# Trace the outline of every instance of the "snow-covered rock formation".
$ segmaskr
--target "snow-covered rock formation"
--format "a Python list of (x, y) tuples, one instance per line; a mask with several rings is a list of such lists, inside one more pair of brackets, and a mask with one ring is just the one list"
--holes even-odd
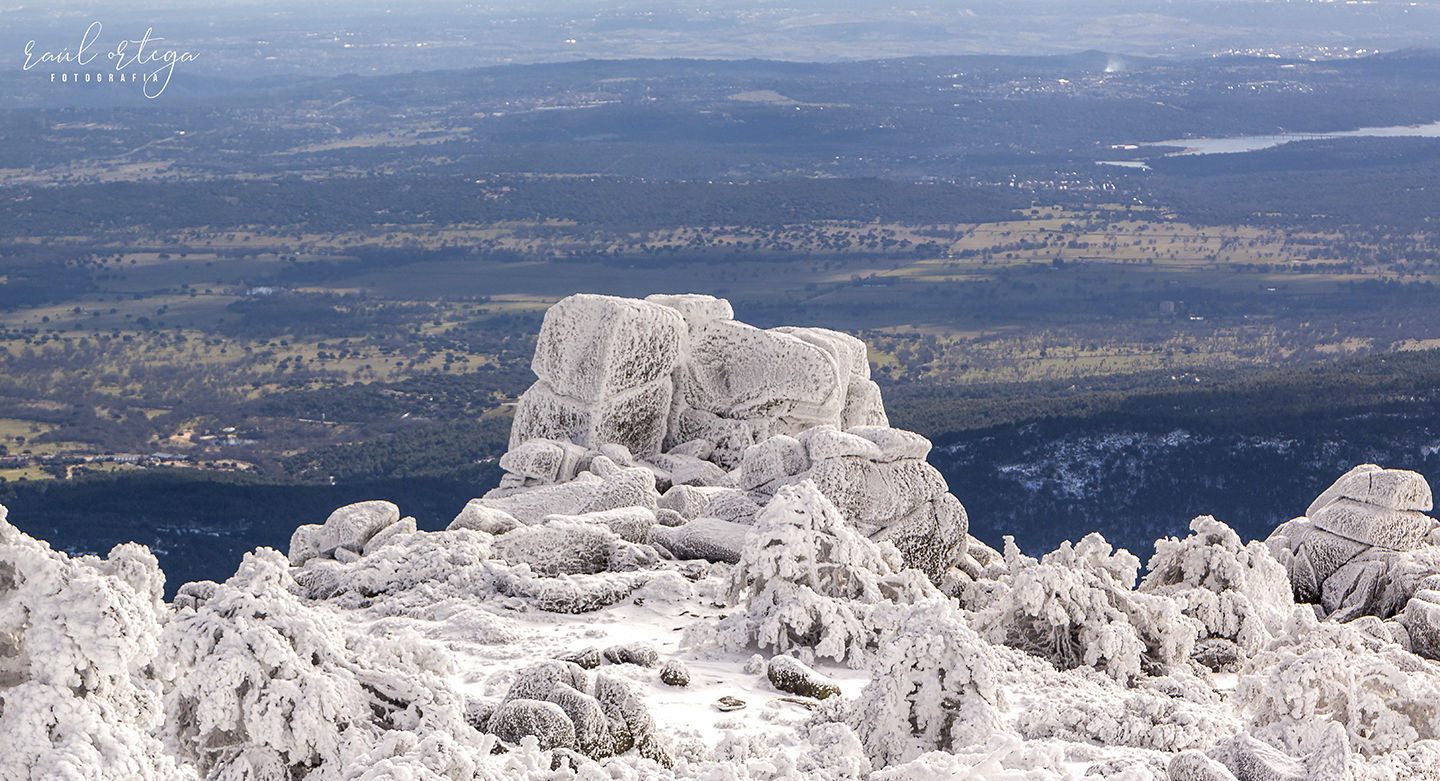
[(877, 385), (871, 380), (866, 346), (852, 336), (820, 328), (759, 329), (735, 320), (728, 301), (700, 295), (655, 295), (639, 300), (582, 294), (563, 299), (546, 313), (531, 367), (539, 378), (518, 401), (509, 449), (500, 462), (507, 473), (500, 486), (479, 500), (470, 514), (498, 510), (530, 525), (550, 514), (577, 514), (628, 507), (673, 510), (651, 542), (673, 554), (734, 562), (749, 524), (782, 487), (809, 480), (840, 509), (847, 522), (874, 540), (890, 540), (912, 565), (938, 581), (966, 557), (968, 521), (963, 505), (947, 491), (944, 478), (925, 461), (931, 444), (918, 434), (890, 428)]
[(888, 426), (859, 341), (821, 329), (756, 329), (734, 321), (728, 303), (704, 296), (656, 296), (644, 301), (577, 295), (551, 309), (534, 363), (539, 380), (519, 404), (503, 485), (462, 508), (446, 531), (427, 532), (383, 499), (341, 507), (317, 524), (299, 518), (287, 552), (256, 549), (226, 581), (188, 583), (165, 605), (160, 568), (143, 546), (119, 545), (105, 558), (64, 556), (0, 518), (0, 779), (30, 779), (753, 779), (1105, 778), (1198, 781), (1440, 779), (1440, 543), (1427, 482), (1416, 473), (1357, 466), (1267, 540), (1246, 542), (1215, 517), (1195, 518), (1186, 537), (1159, 541), (1148, 565), (1091, 533), (1036, 558), (1007, 538), (1002, 554), (968, 537), (964, 510), (925, 461), (928, 441)]
[(1382, 619), (1387, 634), (1398, 643), (1430, 658), (1440, 658), (1440, 521), (1425, 515), (1433, 506), (1430, 486), (1420, 474), (1365, 464), (1352, 469), (1316, 498), (1304, 515), (1280, 525), (1266, 542), (1278, 560), (1286, 565), (1296, 600), (1318, 604), (1319, 614), (1343, 623), (1367, 615)]

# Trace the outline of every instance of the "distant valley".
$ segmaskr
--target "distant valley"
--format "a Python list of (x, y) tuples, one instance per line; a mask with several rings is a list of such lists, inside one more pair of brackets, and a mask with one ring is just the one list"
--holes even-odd
[[(0, 112), (0, 364), (0, 489), (16, 523), (75, 551), (98, 551), (132, 536), (155, 545), (175, 578), (223, 574), (253, 544), (284, 545), (290, 529), (340, 502), (385, 493), (427, 524), (440, 524), (493, 481), (544, 308), (576, 290), (631, 295), (683, 290), (727, 296), (743, 319), (761, 325), (804, 322), (860, 335), (897, 423), (936, 439), (935, 456), (987, 542), (1012, 529), (1025, 549), (1047, 548), (1076, 528), (1097, 528), (1137, 551), (1204, 511), (1257, 535), (1353, 463), (1367, 460), (1432, 472), (1433, 351), (1440, 347), (1440, 242), (1435, 225), (1440, 138), (1334, 136), (1233, 154), (1166, 156), (1116, 140), (1226, 138), (1426, 124), (1440, 116), (1440, 58), (1423, 50), (1351, 59), (1121, 57), (1097, 52), (1051, 57), (958, 56), (829, 63), (697, 60), (594, 61), (336, 79), (304, 75), (250, 82), (178, 77), (163, 105), (100, 91), (73, 101), (6, 75), (0, 89), (15, 108)], [(143, 516), (118, 510), (143, 496), (153, 510)]]

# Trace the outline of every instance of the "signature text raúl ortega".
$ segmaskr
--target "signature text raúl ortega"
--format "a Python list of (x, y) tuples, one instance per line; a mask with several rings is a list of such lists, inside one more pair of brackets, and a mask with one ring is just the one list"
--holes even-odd
[[(177, 63), (194, 62), (198, 57), (198, 53), (151, 47), (155, 43), (166, 39), (153, 35), (153, 28), (148, 28), (138, 40), (127, 39), (119, 41), (110, 49), (103, 52), (116, 71), (123, 72), (133, 67), (142, 68), (154, 67), (153, 71), (143, 74), (143, 92), (147, 98), (158, 98), (168, 85)], [(57, 51), (36, 51), (36, 41), (32, 39), (24, 46), (25, 60), (23, 70), (28, 71), (41, 64), (61, 65), (68, 64), (87, 66), (101, 55), (103, 48), (99, 43), (102, 26), (100, 21), (94, 21), (86, 29), (76, 49), (64, 48)]]

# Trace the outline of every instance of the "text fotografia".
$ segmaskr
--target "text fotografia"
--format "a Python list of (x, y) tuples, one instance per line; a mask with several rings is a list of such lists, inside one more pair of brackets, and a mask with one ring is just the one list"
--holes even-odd
[[(193, 62), (199, 56), (195, 52), (164, 49), (154, 45), (165, 39), (153, 35), (153, 28), (147, 28), (139, 39), (123, 39), (108, 48), (100, 43), (102, 24), (97, 20), (89, 25), (76, 48), (63, 48), (56, 51), (37, 51), (35, 39), (28, 41), (24, 47), (25, 61), (22, 70), (29, 71), (40, 65), (52, 66), (51, 83), (76, 84), (140, 84), (146, 98), (158, 98), (167, 87), (177, 64)], [(103, 54), (111, 69), (107, 71), (66, 72), (54, 70), (54, 66), (90, 66)]]

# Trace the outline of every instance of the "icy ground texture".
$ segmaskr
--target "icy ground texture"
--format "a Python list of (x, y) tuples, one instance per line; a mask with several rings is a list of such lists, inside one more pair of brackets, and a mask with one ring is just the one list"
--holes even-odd
[[(466, 505), (446, 532), (423, 532), (388, 501), (360, 502), (296, 529), (287, 553), (259, 548), (223, 583), (189, 583), (166, 605), (157, 561), (141, 545), (119, 545), (105, 558), (64, 556), (0, 519), (0, 779), (707, 779), (1152, 779), (1161, 780), (1440, 779), (1440, 546), (1428, 483), (1413, 473), (1358, 466), (1265, 541), (1244, 542), (1221, 521), (1202, 515), (1183, 539), (1160, 540), (1147, 567), (1092, 533), (1034, 559), (1009, 540), (1001, 553), (965, 537), (960, 507), (926, 471), (924, 439), (886, 427), (850, 338), (821, 331), (762, 331), (735, 323), (723, 301), (673, 296), (645, 302), (578, 296), (548, 318), (536, 364), (545, 405), (521, 411), (504, 488)], [(664, 414), (609, 416), (607, 403), (669, 392)], [(725, 349), (707, 329), (734, 330), (733, 371), (715, 362)], [(712, 439), (684, 428), (697, 420), (711, 426)], [(773, 388), (762, 376), (779, 354)]]

